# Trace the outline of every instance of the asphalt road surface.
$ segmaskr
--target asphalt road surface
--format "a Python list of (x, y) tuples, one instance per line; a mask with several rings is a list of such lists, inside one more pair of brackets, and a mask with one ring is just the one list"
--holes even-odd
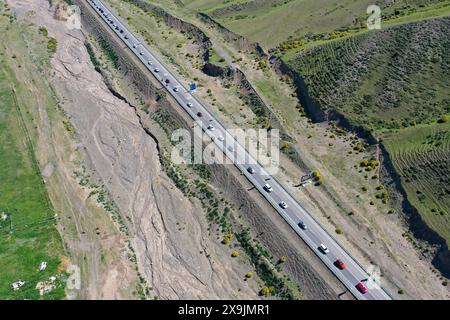
[[(142, 62), (152, 74), (167, 90), (179, 104), (206, 133), (223, 153), (227, 156), (277, 211), (334, 274), (357, 299), (364, 300), (388, 300), (393, 299), (347, 251), (330, 235), (320, 225), (267, 171), (263, 166), (258, 163), (247, 151), (229, 132), (225, 127), (221, 125), (205, 106), (200, 103), (170, 72), (129, 30), (100, 0), (86, 0), (103, 20)], [(357, 289), (358, 283), (363, 283), (367, 290), (364, 294)], [(341, 270), (335, 262), (339, 259), (346, 265), (345, 269)], [(322, 243), (327, 249), (327, 254), (319, 249)], [(300, 222), (306, 225), (306, 229), (299, 227)], [(270, 185), (269, 191), (264, 188), (265, 183)], [(283, 209), (282, 202), (287, 206)]]

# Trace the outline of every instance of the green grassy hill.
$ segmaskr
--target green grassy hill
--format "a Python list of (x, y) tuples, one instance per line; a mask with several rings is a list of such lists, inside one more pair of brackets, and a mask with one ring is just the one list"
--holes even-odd
[(374, 132), (390, 129), (399, 129), (423, 123), (435, 122), (441, 115), (450, 112), (450, 92), (449, 88), (450, 70), (450, 18), (446, 17), (397, 26), (380, 31), (366, 32), (356, 36), (330, 42), (324, 45), (317, 46), (287, 61), (288, 65), (304, 78), (309, 88), (309, 94), (326, 110), (337, 110), (353, 123)]
[(427, 224), (450, 243), (450, 146), (450, 128), (448, 116), (450, 112), (450, 31), (450, 16), (398, 25), (378, 31), (365, 32), (313, 46), (296, 55), (285, 55), (284, 59), (290, 68), (304, 80), (308, 88), (308, 96), (315, 100), (325, 112), (338, 112), (352, 125), (361, 127), (376, 137), (381, 138), (387, 152), (406, 192), (409, 203), (417, 209)]
[[(369, 5), (375, 3), (370, 0), (249, 0), (180, 0), (188, 8), (205, 13), (232, 31), (262, 45), (268, 49), (292, 38), (300, 38), (310, 34), (317, 34), (329, 32), (342, 28), (363, 25), (367, 17), (366, 10)], [(399, 1), (379, 1), (375, 2), (382, 8), (383, 18), (387, 19), (417, 11), (431, 4), (442, 2), (437, 0), (403, 0)]]

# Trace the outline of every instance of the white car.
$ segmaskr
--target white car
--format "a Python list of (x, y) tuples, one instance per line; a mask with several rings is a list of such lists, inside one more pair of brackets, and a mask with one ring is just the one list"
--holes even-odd
[(214, 131), (215, 129), (213, 125), (211, 123), (209, 126), (208, 124), (208, 128), (210, 131)]
[(319, 247), (319, 249), (322, 253), (326, 254), (329, 253), (329, 249), (323, 244), (322, 243)]
[(279, 204), (281, 208), (285, 209), (289, 206), (283, 201), (281, 201)]
[(155, 68), (154, 70), (157, 74), (160, 70), (158, 68)]
[(140, 55), (142, 56), (144, 54), (141, 50)]
[(128, 35), (125, 35), (124, 38), (127, 39), (128, 39)]
[(265, 184), (263, 187), (263, 189), (270, 193), (271, 191), (272, 193), (273, 189), (269, 184)]
[(174, 92), (178, 92), (179, 90), (179, 88), (178, 87), (174, 87), (173, 90)]
[(148, 64), (151, 65), (153, 64), (152, 61), (148, 61)]
[(190, 108), (194, 107), (193, 106), (193, 104), (189, 102), (188, 101), (187, 106)]
[(224, 141), (224, 137), (221, 135), (219, 136), (218, 137), (219, 142), (220, 141)]

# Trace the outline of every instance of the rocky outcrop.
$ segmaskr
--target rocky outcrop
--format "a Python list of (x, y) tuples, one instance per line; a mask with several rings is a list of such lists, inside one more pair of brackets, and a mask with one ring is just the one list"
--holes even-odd
[(202, 72), (211, 77), (230, 77), (232, 73), (232, 69), (228, 67), (221, 67), (211, 63), (207, 62), (202, 68)]

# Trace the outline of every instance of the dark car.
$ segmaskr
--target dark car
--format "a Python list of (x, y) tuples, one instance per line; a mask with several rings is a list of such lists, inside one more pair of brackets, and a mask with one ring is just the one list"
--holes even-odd
[(200, 112), (198, 112), (197, 115), (198, 117), (202, 117), (204, 115)]
[(307, 229), (307, 225), (302, 221), (301, 220), (298, 224), (298, 225), (302, 230), (306, 230)]

